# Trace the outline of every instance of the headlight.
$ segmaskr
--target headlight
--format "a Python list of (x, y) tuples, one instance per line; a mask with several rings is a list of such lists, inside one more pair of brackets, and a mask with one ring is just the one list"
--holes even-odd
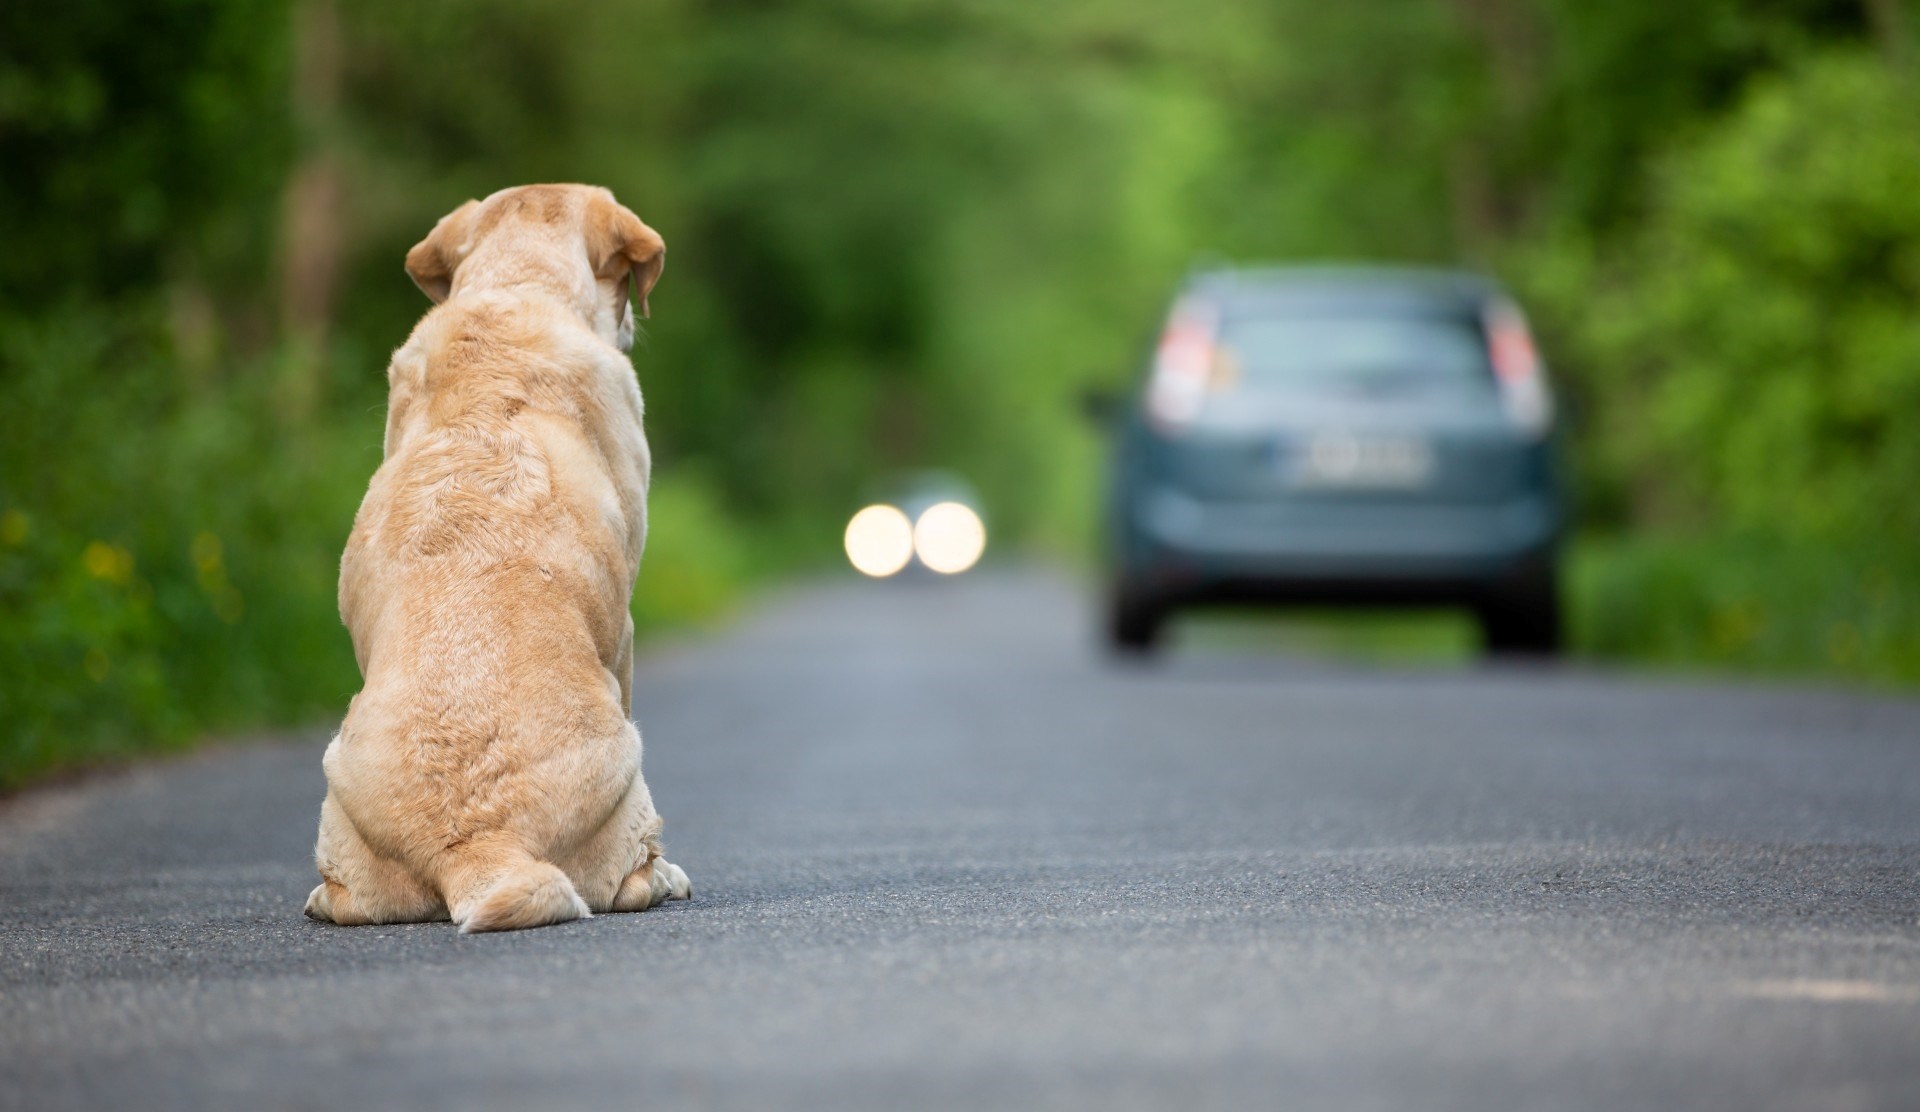
[(863, 508), (850, 520), (844, 535), (844, 546), (849, 560), (858, 571), (870, 577), (883, 578), (896, 574), (908, 564), (914, 554), (915, 532), (913, 525), (902, 511), (890, 505), (877, 504)]
[(912, 530), (912, 547), (926, 567), (942, 574), (955, 574), (966, 571), (979, 560), (985, 545), (984, 527), (978, 515), (966, 505), (956, 502), (941, 502), (922, 512)]

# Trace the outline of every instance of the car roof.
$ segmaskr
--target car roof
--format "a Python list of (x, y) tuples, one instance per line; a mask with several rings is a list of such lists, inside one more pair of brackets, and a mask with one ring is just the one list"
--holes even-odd
[(1185, 290), (1216, 302), (1225, 312), (1307, 312), (1363, 310), (1426, 315), (1438, 313), (1477, 313), (1500, 289), (1490, 278), (1469, 271), (1433, 268), (1355, 265), (1290, 265), (1207, 269), (1189, 277)]

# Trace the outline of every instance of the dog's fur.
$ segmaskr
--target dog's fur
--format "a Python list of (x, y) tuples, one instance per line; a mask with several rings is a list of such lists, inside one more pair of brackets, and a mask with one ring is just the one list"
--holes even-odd
[(322, 880), (305, 905), (308, 916), (347, 925), (451, 919), (467, 932), (532, 927), (608, 911), (635, 911), (690, 893), (686, 874), (660, 857), (660, 823), (641, 775), (641, 739), (629, 718), (633, 631), (628, 607), (645, 537), (649, 459), (636, 376), (625, 354), (633, 336), (630, 278), (641, 315), (664, 262), (663, 240), (602, 188), (545, 184), (505, 190), (451, 212), (407, 256), (407, 272), (436, 304), (392, 358), (384, 462), (373, 477), (341, 562), (340, 604), (365, 682), (323, 759), (328, 783), (315, 855)]

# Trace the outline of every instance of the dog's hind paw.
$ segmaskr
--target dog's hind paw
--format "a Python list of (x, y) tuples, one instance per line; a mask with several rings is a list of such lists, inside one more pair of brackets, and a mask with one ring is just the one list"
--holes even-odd
[(655, 904), (667, 900), (686, 900), (691, 898), (691, 884), (689, 878), (683, 869), (663, 859), (658, 859), (654, 864), (652, 884), (656, 894)]
[(613, 901), (612, 910), (622, 912), (634, 912), (643, 911), (672, 899), (689, 899), (691, 894), (690, 882), (685, 871), (662, 858), (655, 858), (647, 864), (627, 875)]
[(331, 900), (327, 884), (323, 882), (313, 889), (306, 902), (303, 911), (306, 917), (322, 922), (333, 922)]

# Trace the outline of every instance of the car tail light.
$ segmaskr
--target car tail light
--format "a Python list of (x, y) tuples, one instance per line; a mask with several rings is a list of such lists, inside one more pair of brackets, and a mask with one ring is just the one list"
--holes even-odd
[(1160, 339), (1146, 397), (1146, 409), (1151, 422), (1160, 432), (1179, 432), (1197, 418), (1216, 382), (1218, 312), (1212, 305), (1190, 297), (1176, 304)]
[(1553, 414), (1552, 400), (1538, 352), (1524, 316), (1515, 304), (1499, 299), (1490, 305), (1484, 316), (1490, 361), (1506, 412), (1511, 420), (1530, 435), (1544, 436), (1551, 426)]

